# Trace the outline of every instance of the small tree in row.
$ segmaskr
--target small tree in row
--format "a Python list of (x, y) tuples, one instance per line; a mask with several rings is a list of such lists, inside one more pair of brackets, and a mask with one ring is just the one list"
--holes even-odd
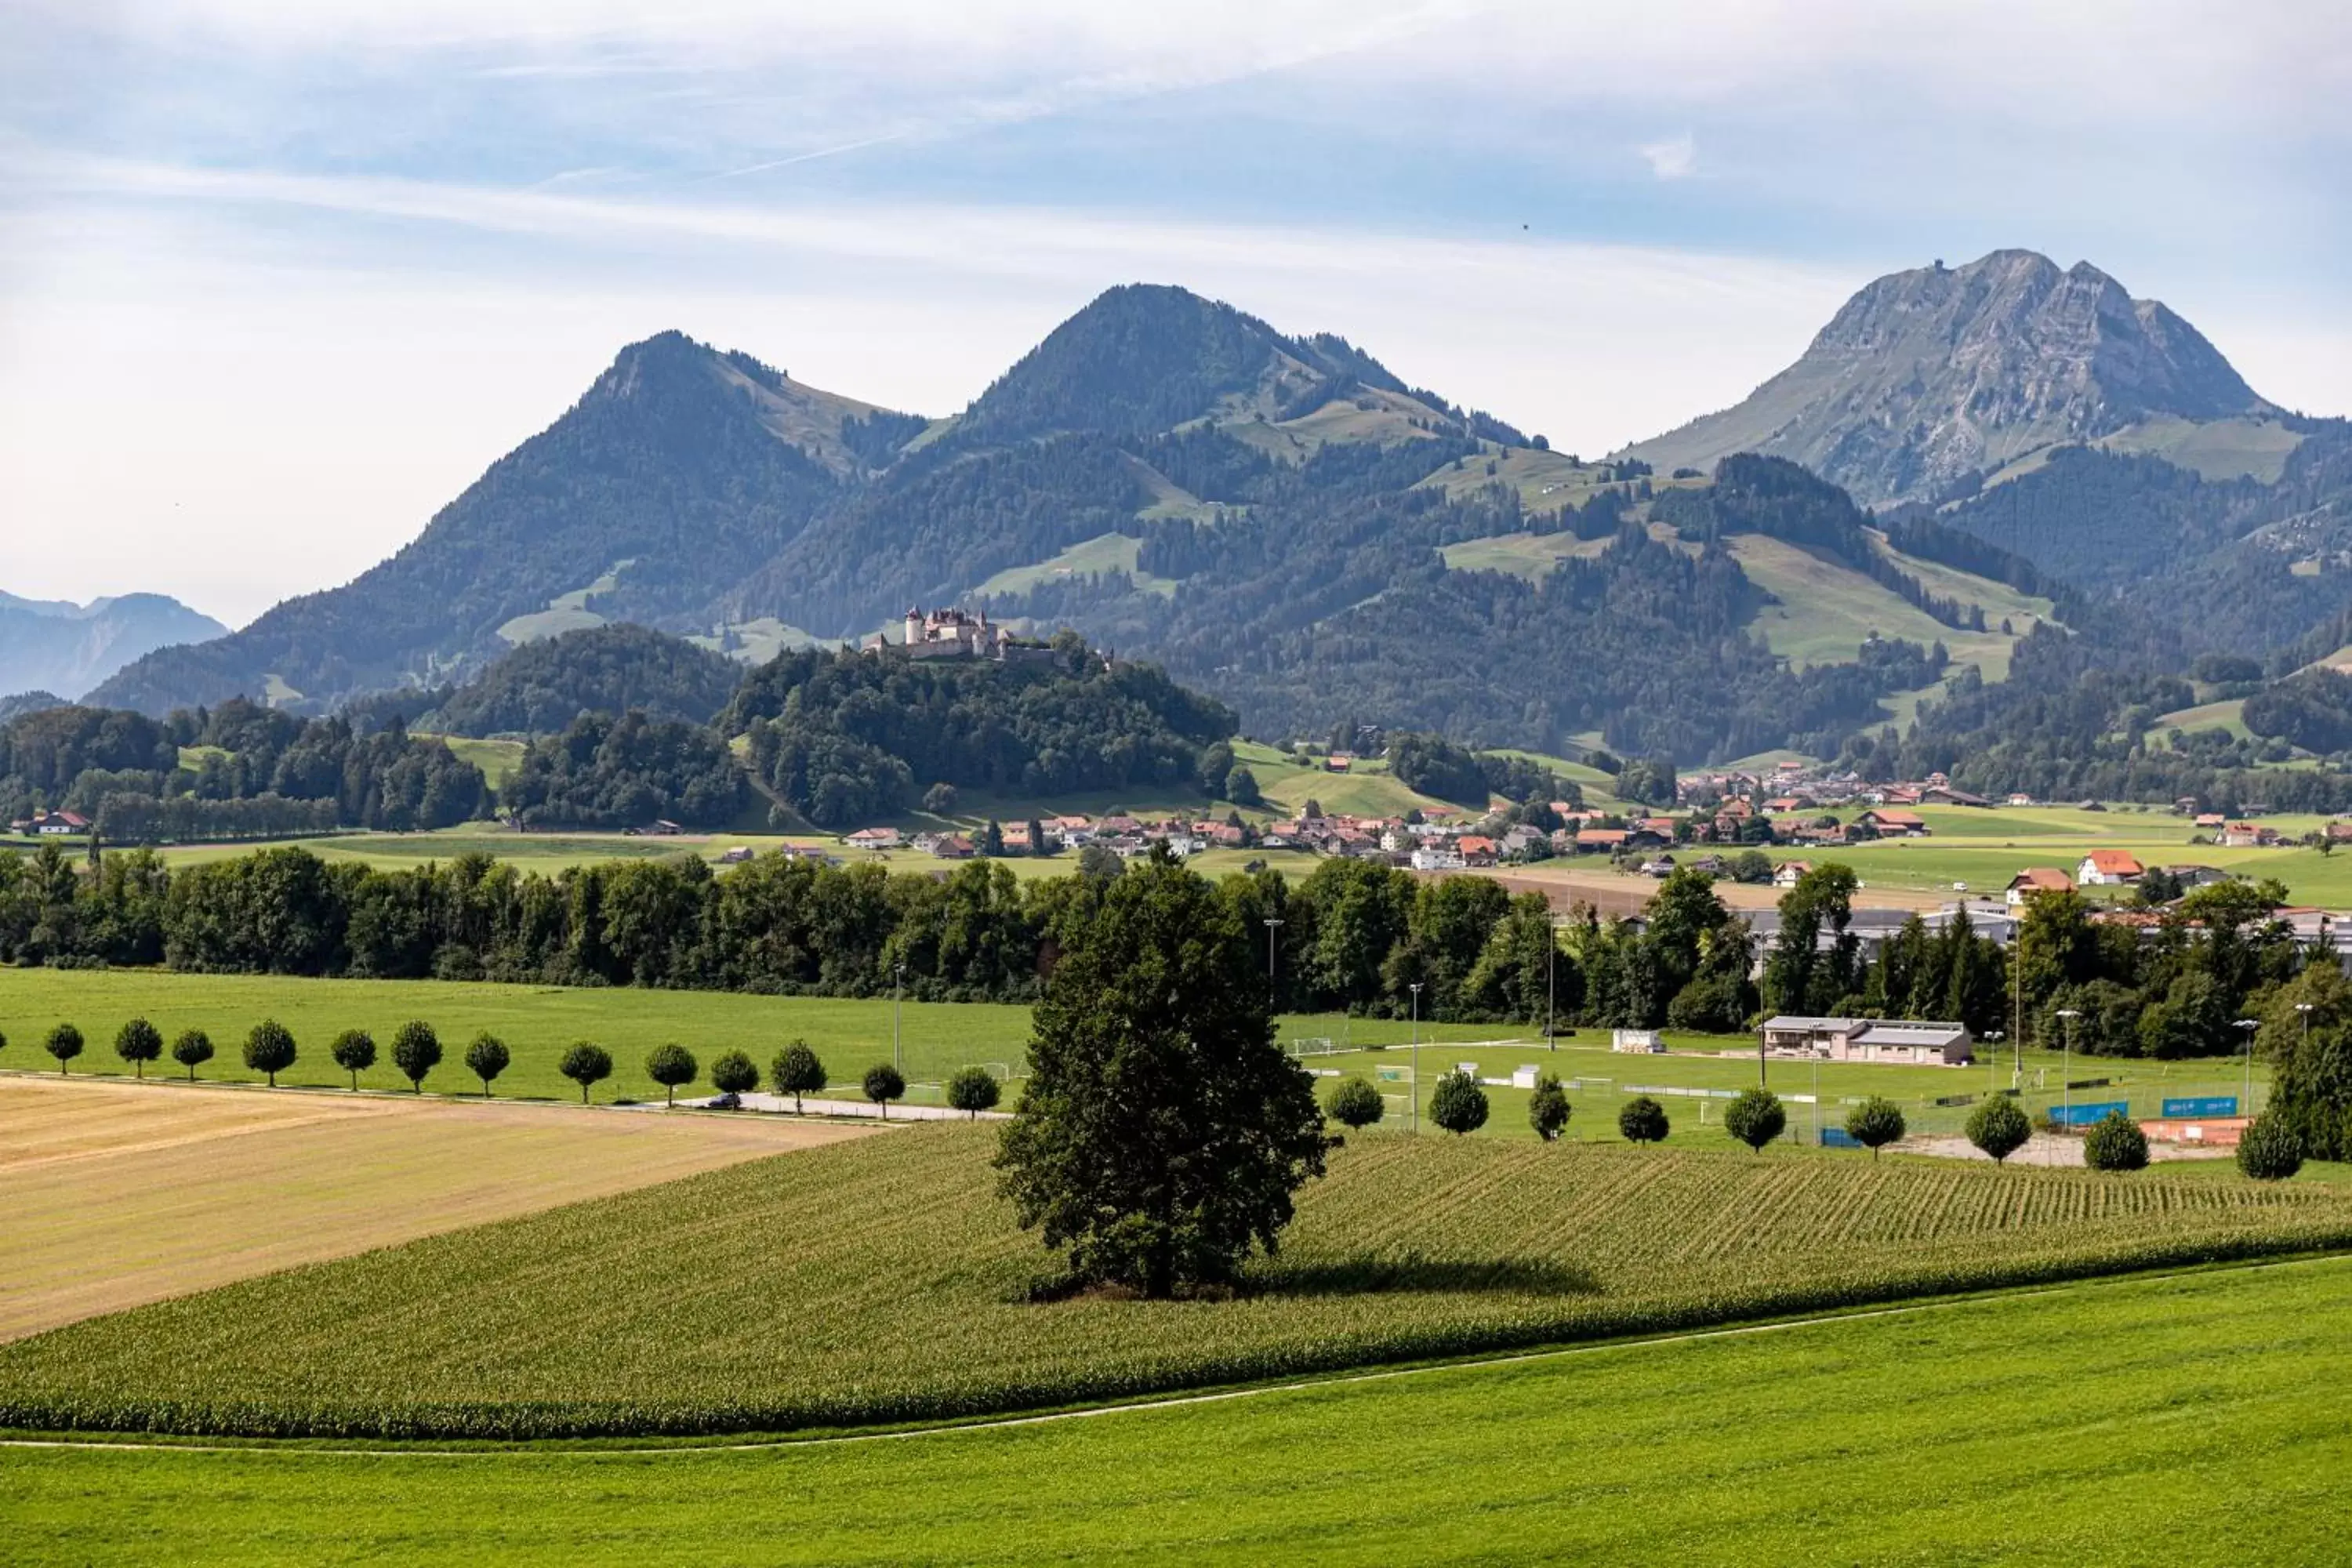
[(793, 1096), (796, 1115), (803, 1112), (803, 1095), (821, 1092), (827, 1087), (828, 1079), (822, 1061), (804, 1040), (795, 1039), (778, 1054), (772, 1065), (772, 1081), (777, 1094)]
[(499, 1037), (486, 1031), (478, 1035), (468, 1047), (466, 1058), (467, 1068), (482, 1082), (484, 1099), (490, 1099), (490, 1083), (504, 1071), (510, 1062), (509, 1049)]
[(1560, 1080), (1554, 1075), (1546, 1072), (1538, 1077), (1528, 1105), (1529, 1124), (1540, 1140), (1547, 1142), (1556, 1141), (1561, 1137), (1571, 1116), (1572, 1109)]
[(1655, 1099), (1643, 1095), (1630, 1100), (1620, 1110), (1618, 1121), (1621, 1136), (1636, 1144), (1664, 1142), (1670, 1131), (1670, 1121), (1664, 1107)]
[(980, 1112), (993, 1109), (1000, 1101), (1002, 1089), (998, 1079), (983, 1067), (967, 1066), (951, 1076), (946, 1088), (950, 1108), (965, 1110), (969, 1119), (975, 1120)]
[(1349, 1076), (1336, 1083), (1326, 1099), (1326, 1112), (1332, 1119), (1353, 1131), (1378, 1123), (1385, 1115), (1385, 1104), (1379, 1091), (1370, 1082), (1360, 1077)]
[(296, 1041), (289, 1031), (273, 1019), (263, 1019), (249, 1033), (243, 1050), (244, 1064), (250, 1070), (264, 1072), (270, 1087), (274, 1089), (276, 1074), (292, 1067), (298, 1058)]
[(2242, 1174), (2258, 1181), (2286, 1181), (2299, 1172), (2303, 1163), (2303, 1151), (2294, 1131), (2274, 1113), (2267, 1113), (2253, 1120), (2242, 1133), (2234, 1159)]
[(114, 1041), (114, 1049), (120, 1058), (133, 1065), (135, 1076), (143, 1079), (143, 1065), (160, 1058), (164, 1046), (161, 1031), (142, 1016), (134, 1017), (123, 1025)]
[(171, 1048), (171, 1054), (174, 1061), (187, 1068), (190, 1082), (195, 1081), (197, 1068), (213, 1058), (215, 1050), (207, 1034), (203, 1029), (191, 1027), (176, 1037)]
[(674, 1108), (676, 1089), (690, 1083), (698, 1076), (699, 1067), (694, 1056), (682, 1046), (675, 1043), (667, 1043), (654, 1048), (646, 1058), (645, 1070), (648, 1078), (666, 1089), (668, 1104)]
[(84, 1038), (78, 1027), (68, 1023), (59, 1023), (49, 1031), (45, 1040), (45, 1048), (58, 1063), (61, 1075), (68, 1073), (68, 1063), (84, 1050)]
[(1963, 1131), (1971, 1143), (2000, 1164), (2029, 1142), (2032, 1132), (2031, 1121), (2021, 1107), (2008, 1096), (1997, 1096), (1980, 1104), (1968, 1118)]
[(420, 1094), (423, 1079), (442, 1060), (442, 1048), (436, 1033), (430, 1025), (419, 1020), (413, 1020), (403, 1025), (394, 1036), (391, 1054), (394, 1065), (412, 1084), (412, 1092)]
[(614, 1069), (613, 1059), (605, 1048), (582, 1040), (570, 1047), (558, 1067), (562, 1075), (580, 1085), (583, 1105), (588, 1103), (591, 1086), (609, 1077)]
[(358, 1074), (373, 1067), (377, 1054), (376, 1046), (371, 1033), (361, 1029), (347, 1029), (337, 1036), (330, 1045), (330, 1054), (334, 1062), (350, 1075), (350, 1089), (356, 1093)]
[(1757, 1152), (1780, 1135), (1786, 1128), (1786, 1113), (1780, 1098), (1764, 1089), (1745, 1089), (1725, 1109), (1724, 1124), (1730, 1135)]
[(709, 1076), (713, 1087), (722, 1094), (737, 1096), (755, 1090), (761, 1079), (756, 1065), (745, 1052), (737, 1049), (725, 1052), (713, 1061)]
[(1853, 1108), (1847, 1116), (1844, 1128), (1848, 1135), (1870, 1150), (1874, 1161), (1882, 1146), (1900, 1141), (1907, 1130), (1906, 1117), (1895, 1103), (1882, 1097), (1873, 1096)]
[(2084, 1162), (2091, 1169), (2108, 1172), (2126, 1172), (2144, 1169), (2149, 1162), (2148, 1141), (2138, 1124), (2118, 1111), (2111, 1111), (2089, 1130), (2084, 1141)]
[(898, 1068), (888, 1063), (878, 1063), (866, 1070), (861, 1086), (866, 1097), (879, 1107), (882, 1119), (887, 1121), (888, 1102), (904, 1096), (907, 1082)]
[(1441, 1077), (1433, 1091), (1430, 1109), (1431, 1120), (1439, 1127), (1460, 1136), (1475, 1130), (1486, 1121), (1490, 1109), (1486, 1094), (1470, 1075), (1457, 1068)]

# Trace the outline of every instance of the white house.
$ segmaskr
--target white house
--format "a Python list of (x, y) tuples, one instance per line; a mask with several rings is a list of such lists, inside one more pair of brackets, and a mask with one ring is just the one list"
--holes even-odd
[(2137, 884), (2144, 874), (2144, 868), (2135, 857), (2125, 851), (2110, 849), (2095, 849), (2083, 857), (2077, 869), (2076, 879), (2082, 886), (2121, 886)]

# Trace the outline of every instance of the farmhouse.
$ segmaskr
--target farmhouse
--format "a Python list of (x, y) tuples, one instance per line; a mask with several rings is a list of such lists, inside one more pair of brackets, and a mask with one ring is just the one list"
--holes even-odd
[(2032, 895), (2041, 892), (2070, 892), (2075, 890), (2075, 882), (2062, 868), (2033, 866), (2020, 871), (2009, 883), (2004, 900), (2010, 909), (2021, 908)]
[(1972, 1038), (1965, 1025), (1956, 1022), (1912, 1022), (1852, 1018), (1776, 1016), (1761, 1025), (1761, 1044), (1766, 1052), (1843, 1061), (1918, 1065), (1966, 1066), (1973, 1059)]
[(2137, 858), (2126, 851), (2110, 849), (2095, 849), (2086, 854), (2078, 866), (2076, 879), (2082, 886), (2118, 886), (2137, 884), (2144, 874), (2144, 868)]
[(17, 832), (27, 837), (56, 837), (83, 834), (89, 830), (89, 819), (70, 811), (59, 810), (37, 812), (32, 817), (11, 824)]
[(900, 831), (894, 827), (869, 827), (859, 829), (846, 836), (845, 841), (851, 847), (876, 850), (883, 850), (898, 847), (901, 841)]
[(1773, 875), (1773, 884), (1776, 888), (1788, 889), (1794, 888), (1801, 878), (1811, 868), (1810, 861), (1790, 860), (1782, 863)]
[(2250, 822), (2238, 821), (2230, 823), (2221, 830), (2221, 842), (2224, 847), (2272, 847), (2283, 842), (2281, 837), (2274, 829)]
[(1883, 837), (1920, 837), (1928, 835), (1929, 829), (1925, 820), (1914, 812), (1879, 807), (1864, 811), (1857, 820)]
[(1625, 847), (1628, 840), (1627, 830), (1587, 827), (1578, 831), (1574, 838), (1575, 847), (1580, 851), (1601, 850), (1614, 850)]

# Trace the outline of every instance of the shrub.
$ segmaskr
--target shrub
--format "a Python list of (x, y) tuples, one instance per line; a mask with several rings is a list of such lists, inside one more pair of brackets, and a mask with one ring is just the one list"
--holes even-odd
[(1664, 1107), (1655, 1100), (1648, 1096), (1639, 1096), (1628, 1101), (1620, 1110), (1618, 1123), (1621, 1133), (1625, 1139), (1637, 1144), (1665, 1141), (1670, 1132), (1670, 1121)]
[(926, 813), (938, 816), (952, 816), (957, 810), (960, 799), (958, 792), (952, 784), (942, 782), (935, 784), (929, 788), (922, 798), (922, 808)]
[(1571, 1115), (1571, 1107), (1560, 1081), (1555, 1075), (1545, 1073), (1538, 1076), (1528, 1106), (1529, 1125), (1543, 1142), (1557, 1141), (1561, 1135)]
[(1378, 1089), (1369, 1080), (1358, 1076), (1349, 1076), (1335, 1084), (1326, 1099), (1325, 1110), (1330, 1118), (1351, 1129), (1358, 1130), (1379, 1122), (1385, 1115), (1385, 1104)]
[(2119, 1112), (2111, 1112), (2086, 1133), (2084, 1147), (2085, 1163), (2094, 1170), (2112, 1172), (2137, 1171), (2146, 1167), (2149, 1160), (2147, 1139), (2138, 1124)]
[(1786, 1130), (1786, 1112), (1779, 1098), (1762, 1088), (1743, 1090), (1725, 1110), (1724, 1125), (1731, 1136), (1758, 1152)]
[(804, 1040), (795, 1039), (778, 1054), (772, 1065), (772, 1077), (777, 1094), (793, 1096), (796, 1114), (802, 1113), (803, 1094), (821, 1092), (827, 1087), (828, 1078), (821, 1060)]
[(709, 1076), (713, 1088), (723, 1094), (739, 1095), (751, 1091), (757, 1088), (760, 1079), (756, 1066), (747, 1054), (739, 1049), (727, 1051), (713, 1061)]
[(2301, 1169), (2303, 1155), (2300, 1142), (2292, 1127), (2280, 1117), (2267, 1113), (2253, 1120), (2245, 1130), (2234, 1155), (2241, 1173), (2258, 1181), (2282, 1181), (2292, 1177)]
[(1468, 1073), (1456, 1069), (1442, 1076), (1432, 1095), (1430, 1112), (1432, 1121), (1443, 1129), (1461, 1136), (1484, 1125), (1491, 1109), (1484, 1090)]
[(1906, 1119), (1898, 1106), (1882, 1097), (1873, 1096), (1853, 1109), (1846, 1118), (1845, 1130), (1851, 1137), (1871, 1150), (1874, 1159), (1881, 1146), (1899, 1141), (1906, 1131)]
[(59, 1023), (49, 1031), (45, 1040), (45, 1048), (58, 1063), (61, 1074), (68, 1072), (70, 1060), (81, 1054), (84, 1047), (84, 1039), (79, 1028), (68, 1023)]
[(976, 1119), (977, 1113), (994, 1108), (1001, 1099), (1001, 1086), (993, 1075), (979, 1066), (969, 1066), (959, 1070), (949, 1080), (947, 1090), (949, 1103), (954, 1109), (964, 1110), (970, 1118)]
[(376, 1048), (371, 1034), (363, 1030), (349, 1029), (338, 1035), (331, 1044), (331, 1056), (334, 1062), (351, 1075), (351, 1088), (355, 1092), (357, 1074), (373, 1067), (376, 1058)]
[(243, 1061), (248, 1069), (266, 1073), (270, 1087), (275, 1088), (275, 1073), (290, 1068), (297, 1059), (296, 1041), (290, 1032), (273, 1019), (264, 1019), (250, 1031), (243, 1051)]
[(143, 1017), (133, 1017), (118, 1031), (113, 1048), (120, 1058), (134, 1065), (135, 1075), (143, 1079), (143, 1064), (157, 1059), (162, 1053), (163, 1043), (160, 1031)]
[(174, 1061), (187, 1068), (190, 1081), (194, 1081), (197, 1068), (214, 1056), (214, 1048), (206, 1033), (200, 1028), (188, 1028), (174, 1040), (171, 1052)]
[(2006, 1096), (1997, 1096), (1980, 1104), (1968, 1118), (1964, 1131), (1970, 1142), (1999, 1163), (2027, 1143), (2032, 1132), (2030, 1119), (2016, 1100)]
[(468, 1068), (482, 1082), (484, 1098), (490, 1098), (490, 1084), (510, 1063), (510, 1054), (506, 1045), (496, 1036), (484, 1032), (478, 1035), (468, 1047), (465, 1059)]
[(588, 1103), (591, 1086), (611, 1076), (614, 1065), (609, 1052), (592, 1043), (581, 1041), (569, 1047), (558, 1068), (562, 1075), (580, 1085), (583, 1104)]
[(898, 1068), (889, 1063), (878, 1063), (867, 1069), (863, 1076), (861, 1088), (866, 1098), (880, 1107), (883, 1119), (887, 1121), (888, 1102), (903, 1096), (906, 1089), (906, 1080)]
[(413, 1020), (403, 1025), (394, 1037), (391, 1055), (395, 1067), (411, 1081), (413, 1092), (421, 1093), (421, 1085), (426, 1074), (442, 1060), (442, 1050), (436, 1031), (424, 1021)]
[(656, 1047), (648, 1054), (645, 1062), (645, 1072), (654, 1082), (665, 1088), (669, 1104), (674, 1106), (676, 1088), (692, 1082), (698, 1074), (699, 1067), (694, 1056), (682, 1046), (674, 1042)]

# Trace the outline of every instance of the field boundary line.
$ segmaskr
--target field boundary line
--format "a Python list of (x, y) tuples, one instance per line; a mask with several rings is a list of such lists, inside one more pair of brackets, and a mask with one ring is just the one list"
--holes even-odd
[(1972, 1293), (1807, 1316), (1387, 1367), (1082, 1406), (864, 1432), (845, 1432), (714, 1443), (690, 1441), (625, 1447), (530, 1445), (459, 1448), (400, 1446), (325, 1447), (305, 1445), (299, 1439), (219, 1443), (162, 1442), (63, 1437), (0, 1437), (0, 1449), (82, 1449), (204, 1455), (259, 1454), (281, 1458), (403, 1458), (430, 1459), (638, 1458), (861, 1445), (1043, 1426), (1457, 1372), (1471, 1372), (1612, 1352), (1652, 1350), (2056, 1296), (2126, 1284), (2157, 1284), (2223, 1273), (2249, 1273), (2352, 1262), (2352, 1250), (2263, 1261), (2202, 1266), (2149, 1273), (2105, 1275), (2015, 1289)]

